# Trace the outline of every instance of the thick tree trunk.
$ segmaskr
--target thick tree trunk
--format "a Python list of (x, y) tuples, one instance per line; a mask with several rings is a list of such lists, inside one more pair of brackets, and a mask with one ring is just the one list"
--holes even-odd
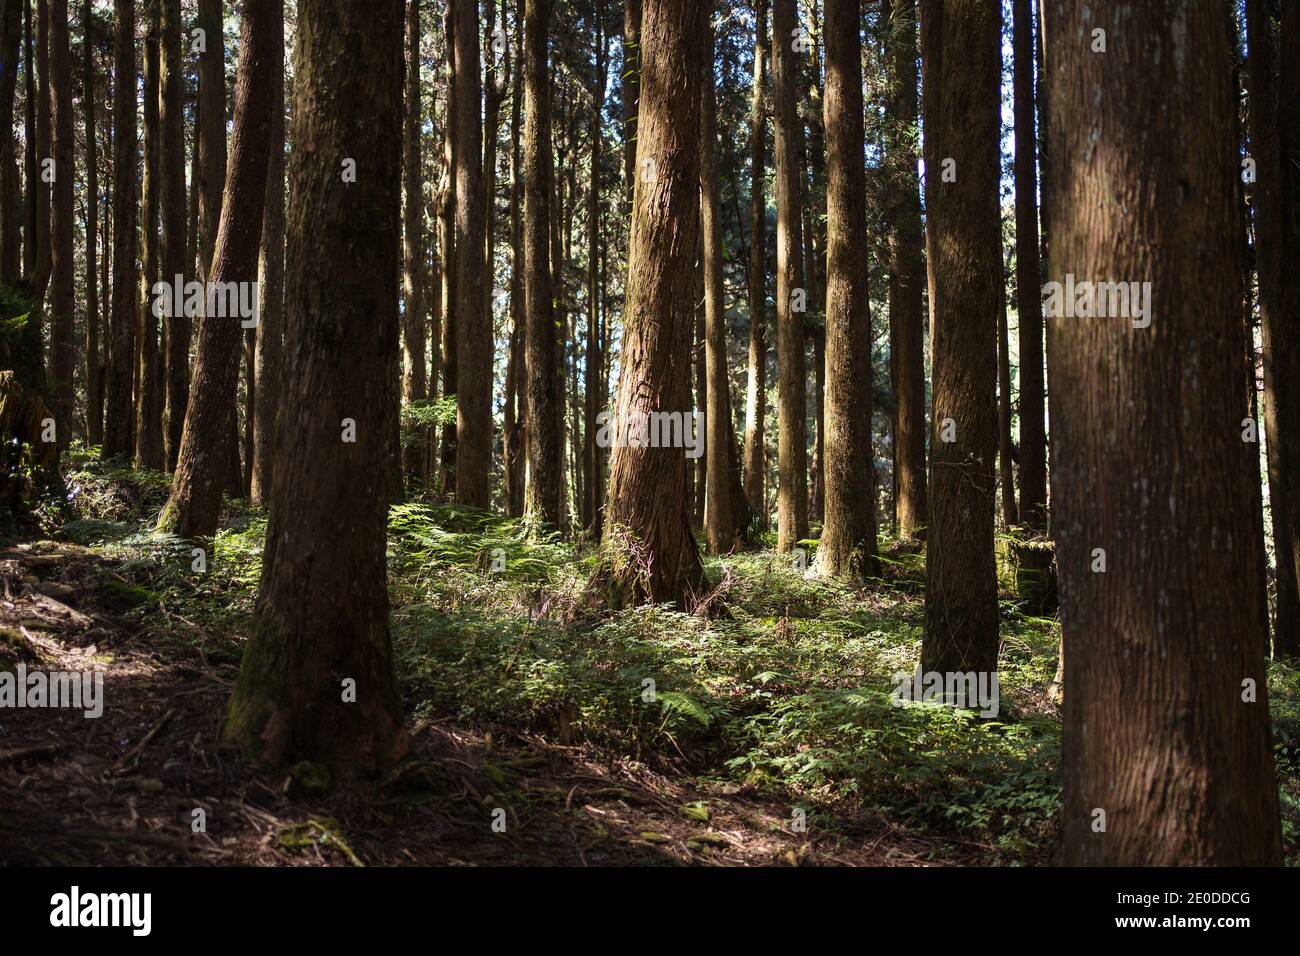
[(273, 100), (270, 123), (270, 148), (258, 270), (260, 302), (254, 368), (257, 413), (253, 425), (255, 435), (250, 492), (252, 501), (268, 505), (273, 499), (271, 486), (278, 420), (283, 406), (285, 241), (285, 110), (284, 17), (279, 17), (271, 24), (277, 32), (275, 62), (270, 66)]
[(852, 582), (878, 574), (877, 560), (874, 464), (871, 441), (872, 397), (872, 337), (866, 253), (861, 237), (866, 234), (862, 74), (858, 0), (826, 0), (826, 76), (824, 106), (827, 171), (826, 413), (824, 526), (817, 551), (817, 568), (824, 574)]
[(159, 0), (145, 0), (143, 14), (145, 21), (144, 51), (142, 67), (143, 114), (143, 168), (141, 197), (141, 258), (143, 267), (139, 311), (139, 343), (137, 375), (135, 460), (138, 467), (162, 471), (166, 464), (162, 420), (164, 402), (162, 359), (159, 318), (151, 307), (154, 287), (159, 278), (159, 174), (161, 149), (159, 122)]
[[(1291, 225), (1300, 202), (1288, 169), (1291, 154), (1283, 148), (1296, 149), (1296, 103), (1279, 99), (1281, 77), (1275, 71), (1279, 37), (1266, 3), (1248, 0), (1246, 7), (1249, 44), (1249, 92), (1252, 152), (1257, 172), (1253, 196), (1260, 311), (1263, 329), (1265, 400), (1269, 492), (1277, 566), (1275, 635), (1277, 655), (1284, 656), (1300, 652), (1300, 597), (1297, 593), (1297, 562), (1300, 558), (1300, 473), (1296, 472), (1300, 453), (1300, 348), (1295, 339), (1295, 323), (1300, 305), (1300, 273), (1296, 268), (1297, 245)], [(1297, 68), (1281, 60), (1281, 76)]]
[(933, 426), (927, 554), (926, 622), (921, 665), (922, 672), (995, 672), (998, 652), (998, 609), (993, 537), (996, 440), (997, 325), (1002, 294), (1001, 238), (998, 202), (999, 158), (1000, 9), (997, 5), (956, 0), (922, 0), (921, 13), (928, 210), (932, 242), (927, 245), (932, 272)]
[(484, 193), (482, 173), (482, 107), (477, 0), (451, 0), (454, 12), (455, 114), (448, 119), (455, 127), (454, 171), (456, 204), (455, 208), (457, 352), (457, 459), (456, 502), (484, 509), (490, 504), (493, 431), (491, 400), (493, 357), (493, 338), (490, 317), (484, 306)]
[(1109, 52), (1093, 54), (1086, 39), (1067, 42), (1087, 20), (1087, 0), (1049, 0), (1051, 115), (1070, 119), (1049, 129), (1055, 162), (1050, 275), (1053, 280), (1149, 283), (1146, 316), (1049, 317), (1054, 525), (1061, 576), (1065, 655), (1063, 856), (1067, 863), (1089, 865), (1281, 865), (1276, 775), (1269, 739), (1264, 647), (1268, 616), (1259, 582), (1265, 573), (1252, 519), (1251, 487), (1257, 480), (1257, 444), (1241, 440), (1246, 392), (1238, 240), (1232, 229), (1239, 161), (1233, 138), (1230, 44), (1223, 7), (1161, 0), (1113, 4), (1092, 21), (1108, 33)]
[(556, 336), (552, 296), (550, 234), (550, 177), (551, 127), (547, 40), (552, 11), (551, 0), (530, 0), (526, 7), (524, 53), (525, 136), (524, 151), (524, 260), (527, 338), (527, 464), (526, 511), (536, 522), (559, 527), (561, 512), (560, 506), (562, 437), (557, 430), (557, 406), (562, 397), (557, 393)]
[(885, 0), (888, 29), (885, 47), (888, 84), (888, 105), (885, 130), (889, 199), (888, 239), (891, 385), (894, 400), (893, 427), (896, 532), (901, 539), (912, 540), (921, 535), (928, 520), (924, 354), (925, 316), (922, 299), (926, 278), (917, 168), (917, 144), (914, 132), (917, 120), (917, 33), (916, 0)]
[[(274, 469), (272, 509), (255, 623), (231, 706), (225, 732), (269, 763), (282, 764), (306, 758), (327, 764), (338, 777), (372, 774), (397, 761), (406, 749), (400, 698), (391, 659), (385, 562), (387, 474), (375, 465), (387, 454), (393, 411), (385, 376), (399, 350), (398, 279), (400, 264), (403, 0), (299, 0), (292, 122), (286, 294), (286, 359), (283, 394), (317, 396), (313, 403), (284, 406)], [(356, 182), (342, 186), (339, 157), (356, 158)], [(355, 442), (339, 440), (343, 419), (355, 421)], [(303, 542), (334, 541), (329, 553), (303, 546)]]
[(1015, 187), (1017, 312), (1019, 327), (1020, 519), (1028, 529), (1040, 532), (1047, 530), (1047, 496), (1043, 325), (1038, 226), (1034, 76), (1034, 36), (1030, 0), (1013, 0), (1014, 59)]
[(67, 0), (48, 0), (50, 24), (50, 80), (53, 104), (53, 146), (54, 174), (52, 212), (52, 276), (49, 301), (51, 320), (51, 352), (50, 375), (54, 400), (57, 445), (61, 450), (71, 441), (75, 393), (76, 348), (74, 339), (75, 279), (74, 240), (74, 186), (75, 182), (73, 106)]
[[(182, 14), (180, 0), (162, 0), (161, 17), (160, 101), (161, 152), (160, 161), (161, 197), (161, 275), (166, 282), (176, 282), (176, 275), (193, 277), (192, 263), (187, 264), (187, 197), (185, 177), (185, 62), (182, 41)], [(183, 308), (174, 314), (169, 302), (163, 316), (166, 346), (165, 350), (166, 408), (165, 451), (168, 470), (174, 471), (179, 453), (189, 389), (189, 354), (192, 335), (191, 319)]]
[[(424, 255), (421, 148), (423, 114), (420, 83), (420, 0), (406, 0), (406, 78), (404, 139), (403, 302), (402, 332), (404, 360), (403, 392), (406, 402), (410, 403), (426, 399), (428, 394), (425, 358), (424, 293), (422, 278)], [(423, 465), (426, 457), (425, 441), (421, 440), (404, 449), (404, 469), (408, 478), (424, 483)]]
[(675, 604), (687, 610), (702, 584), (702, 569), (690, 522), (686, 485), (687, 460), (682, 447), (645, 447), (649, 442), (627, 442), (628, 433), (655, 411), (680, 419), (683, 435), (692, 411), (690, 384), (694, 261), (699, 212), (699, 91), (707, 65), (705, 56), (708, 7), (690, 0), (646, 0), (641, 35), (642, 94), (640, 99), (636, 183), (630, 241), (625, 323), (619, 382), (604, 551), (605, 573), (614, 600)]
[(753, 75), (750, 98), (751, 174), (751, 231), (747, 283), (749, 317), (744, 462), (744, 487), (751, 511), (757, 516), (762, 530), (767, 528), (765, 419), (766, 415), (767, 361), (766, 252), (767, 245), (765, 180), (766, 176), (765, 112), (763, 95), (765, 64), (769, 50), (767, 27), (767, 0), (754, 0), (756, 26)]
[[(281, 34), (272, 21), (283, 16), (282, 0), (245, 0), (241, 24), (240, 59), (237, 72), (235, 118), (221, 222), (211, 268), (210, 284), (251, 283), (256, 277), (264, 211), (274, 98), (273, 75), (282, 55), (270, 49)], [(237, 435), (231, 436), (230, 414), (236, 400), (242, 331), (239, 316), (206, 315), (201, 325), (181, 446), (169, 500), (163, 510), (158, 526), (187, 538), (209, 537), (217, 530), (223, 488), (227, 485), (224, 468), (212, 467), (212, 462), (225, 463), (238, 454)]]
[(627, 200), (630, 204), (634, 195), (634, 187), (637, 175), (636, 163), (638, 118), (641, 72), (641, 53), (640, 49), (643, 0), (623, 0), (623, 53), (622, 76), (624, 155), (624, 178)]
[(106, 458), (130, 456), (133, 450), (134, 422), (133, 383), (136, 348), (136, 317), (137, 305), (135, 172), (137, 163), (136, 124), (135, 14), (133, 0), (115, 0), (113, 122), (113, 225), (112, 346), (107, 387), (104, 453)]
[[(789, 552), (808, 535), (808, 506), (806, 424), (805, 304), (807, 297), (802, 265), (802, 227), (800, 209), (801, 156), (799, 126), (796, 110), (797, 70), (792, 40), (797, 27), (796, 0), (773, 0), (773, 76), (775, 148), (774, 153), (777, 202), (777, 270), (776, 293), (778, 379), (778, 551)], [(800, 302), (794, 300), (797, 289)]]

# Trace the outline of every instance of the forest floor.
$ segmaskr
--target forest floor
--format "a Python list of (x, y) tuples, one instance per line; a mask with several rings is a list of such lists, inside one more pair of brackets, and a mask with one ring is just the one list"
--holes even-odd
[[(531, 541), (517, 522), (437, 504), (402, 504), (390, 516), (390, 587), (395, 657), (408, 713), (410, 758), (381, 781), (332, 787), (323, 768), (305, 764), (279, 773), (253, 766), (219, 736), (253, 606), (266, 520), (242, 502), (228, 503), (225, 528), (208, 547), (206, 570), (194, 571), (192, 544), (150, 530), (167, 492), (167, 477), (115, 469), (80, 454), (68, 474), (70, 504), (0, 533), (0, 669), (104, 672), (104, 710), (97, 720), (68, 709), (0, 710), (0, 864), (379, 865), (1039, 865), (1051, 862), (1060, 802), (1058, 709), (1050, 694), (1060, 630), (1056, 620), (1027, 616), (1009, 595), (1003, 602), (1000, 709), (995, 720), (936, 704), (895, 705), (896, 676), (915, 669), (923, 617), (923, 559), (905, 549), (889, 549), (883, 579), (862, 590), (813, 580), (771, 550), (710, 560), (705, 567), (716, 586), (706, 614), (686, 615), (659, 608), (598, 612), (583, 599), (593, 555), (558, 540)], [(1300, 673), (1272, 664), (1270, 688), (1288, 860), (1300, 863)]]

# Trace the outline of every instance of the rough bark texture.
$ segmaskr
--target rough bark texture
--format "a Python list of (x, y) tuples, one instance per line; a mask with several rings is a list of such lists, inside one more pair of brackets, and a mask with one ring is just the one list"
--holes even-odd
[[(1231, 229), (1239, 161), (1233, 137), (1229, 23), (1222, 6), (1159, 0), (1112, 3), (1093, 22), (1107, 31), (1108, 52), (1094, 55), (1077, 25), (1099, 15), (1088, 0), (1050, 0), (1048, 14), (1051, 115), (1069, 119), (1049, 129), (1054, 167), (1050, 278), (1150, 283), (1150, 326), (1136, 329), (1128, 318), (1048, 318), (1055, 532), (1060, 570), (1065, 668), (1063, 853), (1066, 863), (1090, 865), (1279, 865), (1281, 860), (1277, 789), (1269, 735), (1263, 647), (1268, 621), (1259, 583), (1264, 573), (1251, 512), (1257, 445), (1241, 441), (1246, 391), (1238, 243)], [(1243, 701), (1246, 680), (1253, 681), (1257, 700)], [(1097, 573), (1098, 549), (1103, 549), (1106, 572)]]
[(792, 44), (797, 25), (796, 0), (775, 0), (773, 7), (773, 34), (774, 154), (777, 203), (777, 262), (776, 295), (778, 384), (778, 551), (787, 552), (808, 536), (808, 511), (806, 413), (805, 313), (794, 311), (794, 295), (796, 288), (807, 295), (802, 276), (802, 228), (800, 212), (800, 140), (796, 110), (797, 69)]
[[(408, 403), (424, 400), (428, 394), (425, 355), (426, 344), (423, 305), (423, 282), (424, 240), (421, 166), (422, 104), (420, 85), (420, 0), (406, 0), (406, 77), (403, 170), (404, 188), (403, 243), (403, 303), (402, 334), (404, 363), (403, 396)], [(404, 449), (404, 470), (409, 478), (424, 480), (425, 438)]]
[(1017, 309), (1019, 328), (1019, 361), (1020, 491), (1019, 518), (1028, 529), (1041, 532), (1047, 529), (1047, 495), (1043, 326), (1038, 227), (1034, 76), (1034, 38), (1030, 0), (1013, 0), (1014, 61), (1015, 191)]
[[(693, 279), (699, 209), (699, 91), (704, 69), (708, 6), (689, 0), (646, 0), (641, 33), (641, 79), (636, 184), (631, 225), (625, 323), (615, 424), (620, 434), (652, 412), (677, 413), (687, 428), (691, 411)], [(615, 592), (635, 602), (673, 603), (686, 610), (701, 584), (702, 569), (690, 522), (686, 485), (687, 458), (682, 447), (635, 447), (616, 438), (611, 464), (607, 522), (604, 541), (606, 566)]]
[(482, 173), (482, 107), (477, 0), (451, 0), (455, 19), (454, 48), (456, 81), (455, 112), (448, 120), (455, 125), (454, 173), (456, 181), (455, 206), (457, 353), (457, 461), (456, 502), (485, 509), (490, 504), (493, 431), (491, 400), (493, 357), (492, 324), (484, 306), (484, 193)]
[(744, 465), (744, 487), (751, 511), (757, 516), (761, 527), (766, 529), (768, 520), (766, 489), (766, 455), (765, 436), (767, 360), (766, 254), (766, 117), (763, 93), (766, 60), (769, 54), (766, 0), (754, 0), (756, 26), (753, 76), (750, 95), (751, 177), (751, 233), (748, 268), (749, 337), (748, 341)]
[[(272, 22), (283, 15), (282, 0), (245, 0), (241, 24), (240, 59), (236, 75), (235, 116), (223, 209), (212, 265), (211, 283), (251, 283), (257, 274), (271, 138), (270, 129), (273, 106), (273, 75), (281, 55), (271, 49), (280, 33)], [(237, 435), (231, 435), (230, 414), (236, 400), (242, 330), (239, 317), (208, 315), (201, 324), (180, 452), (169, 499), (160, 518), (159, 527), (187, 538), (207, 537), (216, 532), (223, 488), (227, 486), (226, 463), (237, 453)]]
[[(393, 411), (384, 377), (399, 349), (398, 297), (401, 167), (403, 0), (299, 0), (292, 120), (287, 254), (285, 395), (316, 397), (312, 402), (285, 406), (275, 464), (274, 494), (255, 623), (230, 709), (226, 733), (272, 764), (315, 759), (343, 777), (376, 773), (400, 758), (405, 749), (400, 700), (391, 661), (385, 553), (388, 494), (386, 470), (375, 465), (386, 456)], [(339, 161), (345, 155), (357, 159), (356, 183), (341, 183)], [(344, 417), (356, 420), (356, 442), (339, 440)], [(355, 702), (344, 698), (350, 680)], [(313, 544), (332, 541), (327, 551)]]
[[(993, 537), (996, 440), (997, 325), (1002, 294), (1001, 235), (998, 204), (999, 154), (1000, 11), (997, 5), (967, 0), (923, 0), (921, 7), (927, 202), (931, 235), (927, 247), (932, 273), (933, 427), (927, 543), (926, 623), (921, 662), (922, 672), (994, 672), (998, 665), (998, 609)], [(944, 160), (952, 160), (955, 181), (943, 182)]]
[(138, 156), (136, 141), (134, 6), (132, 0), (115, 0), (113, 123), (113, 195), (112, 199), (113, 267), (111, 334), (112, 344), (107, 386), (105, 431), (103, 451), (106, 458), (125, 457), (132, 454), (134, 427), (133, 380), (136, 345), (136, 310), (137, 306), (135, 173)]
[(48, 0), (50, 22), (50, 79), (53, 104), (53, 152), (55, 176), (52, 191), (52, 275), (49, 300), (51, 344), (50, 377), (54, 399), (57, 444), (60, 449), (66, 448), (71, 439), (75, 398), (74, 383), (76, 360), (74, 333), (74, 285), (75, 275), (74, 242), (75, 219), (74, 206), (74, 124), (67, 0)]
[(1300, 199), (1289, 166), (1297, 144), (1296, 101), (1279, 100), (1281, 77), (1298, 68), (1283, 57), (1281, 75), (1275, 72), (1280, 38), (1265, 2), (1250, 0), (1246, 4), (1249, 45), (1249, 93), (1252, 152), (1257, 172), (1253, 193), (1256, 257), (1264, 348), (1265, 424), (1267, 439), (1269, 493), (1277, 567), (1276, 582), (1275, 653), (1286, 656), (1300, 652), (1300, 595), (1296, 594), (1300, 554), (1300, 477), (1297, 473), (1297, 445), (1300, 441), (1300, 348), (1296, 340), (1296, 323), (1300, 306), (1300, 276), (1295, 257), (1299, 250), (1292, 227)]
[(926, 282), (917, 162), (917, 31), (916, 0), (885, 0), (888, 29), (885, 46), (888, 94), (885, 134), (889, 198), (887, 245), (889, 279), (890, 341), (890, 370), (893, 399), (893, 450), (896, 532), (901, 539), (913, 539), (922, 534), (928, 518), (924, 357), (924, 326), (923, 293)]
[(251, 499), (264, 504), (273, 499), (270, 487), (274, 472), (273, 458), (276, 445), (277, 424), (283, 403), (285, 243), (285, 80), (283, 16), (272, 23), (277, 32), (275, 62), (270, 66), (273, 100), (270, 122), (270, 141), (264, 211), (258, 269), (260, 305), (254, 365), (257, 413), (253, 425), (255, 435), (250, 490)]
[(640, 49), (643, 0), (623, 0), (623, 70), (622, 75), (624, 154), (624, 174), (626, 194), (629, 204), (633, 198), (636, 176), (637, 129), (640, 89), (641, 57)]
[(524, 49), (525, 140), (524, 147), (524, 255), (528, 408), (526, 435), (527, 459), (526, 512), (537, 522), (558, 527), (560, 520), (561, 436), (557, 428), (557, 407), (561, 399), (557, 389), (556, 334), (552, 296), (550, 252), (550, 153), (551, 149), (550, 84), (547, 47), (552, 0), (531, 0), (526, 5)]
[[(192, 264), (187, 268), (187, 198), (185, 176), (184, 112), (185, 62), (182, 43), (181, 0), (162, 0), (161, 15), (160, 99), (160, 122), (162, 137), (160, 162), (161, 224), (161, 276), (174, 283), (176, 274), (193, 278)], [(191, 321), (183, 309), (175, 316), (169, 306), (163, 317), (166, 345), (165, 355), (166, 406), (165, 449), (168, 470), (174, 470), (179, 451), (189, 387), (189, 353), (192, 335)]]
[(142, 270), (139, 304), (139, 340), (137, 380), (135, 461), (138, 467), (161, 471), (166, 465), (162, 420), (165, 399), (159, 319), (152, 309), (152, 290), (159, 277), (159, 171), (160, 151), (159, 106), (159, 0), (146, 0), (143, 10), (145, 31), (142, 68), (143, 162), (140, 229)]
[(827, 179), (827, 253), (824, 525), (817, 552), (818, 572), (852, 582), (878, 574), (877, 561), (874, 464), (871, 440), (872, 398), (872, 335), (869, 305), (866, 248), (860, 239), (866, 232), (862, 75), (858, 0), (826, 0), (826, 73), (824, 107)]

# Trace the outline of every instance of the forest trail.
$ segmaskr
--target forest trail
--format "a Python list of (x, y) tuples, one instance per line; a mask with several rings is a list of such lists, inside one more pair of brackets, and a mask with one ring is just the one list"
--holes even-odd
[[(116, 562), (80, 545), (36, 538), (0, 549), (0, 654), (6, 667), (25, 662), (29, 671), (103, 671), (105, 708), (96, 720), (74, 710), (17, 709), (0, 712), (0, 785), (13, 800), (0, 816), (0, 862), (8, 864), (375, 865), (926, 865), (943, 840), (910, 832), (879, 817), (831, 832), (810, 822), (805, 833), (793, 833), (791, 808), (737, 786), (688, 776), (670, 777), (590, 745), (555, 743), (536, 733), (483, 729), (445, 718), (410, 721), (411, 757), (379, 782), (320, 793), (312, 769), (278, 774), (255, 768), (219, 741), (220, 724), (237, 667), (228, 652), (208, 654), (228, 639), (208, 634), (161, 601), (146, 610), (192, 632), (193, 642), (162, 638), (139, 625), (135, 589)], [(493, 832), (493, 809), (504, 808), (505, 832)], [(204, 832), (194, 832), (195, 810), (203, 810)]]

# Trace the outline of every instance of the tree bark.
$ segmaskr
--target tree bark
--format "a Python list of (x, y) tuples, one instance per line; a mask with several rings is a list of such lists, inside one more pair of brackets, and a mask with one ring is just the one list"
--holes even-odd
[[(271, 49), (280, 34), (273, 21), (283, 16), (282, 0), (246, 0), (241, 21), (240, 58), (236, 79), (235, 119), (220, 227), (211, 267), (210, 283), (249, 283), (256, 277), (265, 204), (273, 106), (273, 76), (281, 55)], [(185, 538), (207, 538), (217, 530), (223, 488), (227, 485), (225, 470), (211, 463), (225, 463), (238, 453), (237, 435), (231, 436), (230, 413), (236, 401), (242, 328), (237, 316), (206, 315), (201, 325), (179, 457), (170, 495), (158, 525)]]
[(602, 118), (607, 78), (607, 43), (602, 27), (605, 9), (603, 0), (596, 0), (597, 30), (595, 80), (589, 129), (591, 144), (591, 158), (587, 223), (588, 308), (584, 373), (584, 499), (582, 513), (583, 527), (593, 540), (599, 541), (603, 533), (604, 473), (605, 468), (603, 450), (597, 443), (597, 416), (604, 403), (606, 387), (601, 375), (604, 363), (599, 335), (602, 298), (599, 273), (600, 213), (600, 170), (603, 147)]
[(1011, 384), (1008, 319), (1004, 286), (1000, 286), (999, 318), (998, 323), (998, 445), (999, 479), (1004, 524), (1009, 528), (1016, 526), (1020, 523), (1015, 492), (1013, 460)]
[[(526, 326), (522, 208), (523, 196), (522, 112), (523, 74), (522, 64), (515, 70), (512, 80), (510, 218), (511, 242), (510, 307), (511, 327), (506, 382), (506, 399), (504, 415), (504, 470), (503, 493), (507, 517), (518, 517), (523, 515), (526, 410), (525, 330)], [(522, 0), (516, 0), (515, 50), (522, 50)]]
[[(187, 197), (185, 177), (185, 92), (181, 0), (163, 0), (160, 15), (161, 48), (160, 65), (160, 124), (162, 140), (160, 160), (161, 222), (161, 275), (167, 282), (176, 282), (176, 276), (193, 275), (192, 263), (187, 265)], [(164, 313), (166, 401), (165, 454), (168, 471), (174, 471), (179, 452), (189, 388), (189, 355), (192, 333), (190, 318), (183, 309), (173, 315), (170, 303)]]
[[(402, 334), (404, 358), (403, 394), (407, 403), (424, 400), (428, 394), (426, 371), (422, 275), (424, 252), (421, 151), (422, 121), (423, 115), (420, 82), (420, 0), (406, 0), (406, 77), (404, 141), (403, 292)], [(404, 449), (404, 469), (408, 478), (424, 483), (425, 439)]]
[[(84, 231), (86, 239), (85, 371), (87, 440), (91, 446), (103, 445), (103, 384), (101, 361), (97, 238), (99, 233), (97, 148), (95, 111), (97, 103), (94, 62), (93, 17), (91, 0), (83, 0), (82, 11), (83, 41), (83, 119), (86, 167), (86, 197)], [(0, 160), (5, 176), (12, 171), (12, 102), (10, 98), (8, 120), (0, 119), (0, 134), (9, 136)], [(9, 268), (7, 249), (17, 248), (11, 244), (0, 250), (0, 267)], [(12, 242), (2, 236), (4, 227), (0, 227), (0, 243)], [(5, 56), (9, 53), (9, 41), (6, 33)], [(6, 81), (13, 71), (5, 71)], [(6, 187), (0, 187), (7, 195), (11, 195)], [(6, 17), (8, 8), (17, 4), (9, 3), (6, 7)]]
[[(23, 0), (3, 0), (0, 10), (0, 56), (5, 64), (14, 64), (14, 68), (0, 70), (0, 282), (13, 287), (20, 281), (20, 237), (21, 213), (18, 192), (14, 128), (13, 122), (18, 73), (17, 68), (23, 31)], [(87, 57), (93, 44), (86, 43)]]
[(624, 180), (628, 204), (632, 202), (637, 172), (636, 168), (637, 136), (641, 70), (641, 54), (640, 49), (643, 0), (623, 0), (623, 55), (622, 74), (624, 157)]
[(765, 190), (766, 167), (765, 116), (763, 93), (766, 58), (769, 54), (767, 26), (767, 0), (755, 0), (755, 38), (753, 74), (750, 98), (751, 174), (751, 231), (747, 283), (749, 322), (744, 461), (744, 487), (751, 511), (758, 517), (760, 527), (765, 530), (767, 526), (765, 421), (767, 395), (766, 222), (767, 208)]
[(1000, 39), (1001, 14), (998, 5), (954, 0), (923, 0), (921, 11), (928, 214), (932, 236), (927, 248), (932, 271), (933, 426), (927, 554), (926, 622), (921, 661), (922, 672), (996, 672), (998, 650), (998, 610), (993, 537), (996, 440), (997, 326), (1002, 285), (1000, 216), (998, 208), (1001, 56)]
[(67, 0), (48, 0), (50, 25), (50, 81), (53, 104), (53, 155), (55, 176), (52, 193), (52, 276), (50, 292), (51, 334), (51, 380), (53, 387), (57, 446), (65, 449), (71, 440), (75, 393), (76, 348), (74, 339), (75, 279), (74, 241), (75, 222), (74, 203), (75, 168), (74, 159), (74, 124)]
[(1239, 160), (1233, 137), (1230, 46), (1223, 6), (1157, 0), (1113, 4), (1092, 21), (1108, 33), (1109, 52), (1095, 55), (1076, 25), (1088, 22), (1087, 0), (1049, 0), (1051, 116), (1071, 119), (1048, 128), (1054, 160), (1050, 276), (1054, 280), (1149, 282), (1149, 327), (1127, 318), (1048, 317), (1055, 528), (1061, 578), (1065, 657), (1063, 858), (1074, 865), (1281, 865), (1276, 775), (1270, 743), (1264, 652), (1268, 616), (1260, 585), (1264, 570), (1252, 515), (1251, 487), (1258, 480), (1257, 445), (1241, 440), (1246, 391), (1237, 236), (1232, 229)]
[[(286, 289), (286, 357), (284, 395), (317, 397), (313, 404), (284, 407), (272, 485), (274, 495), (255, 622), (229, 712), (226, 733), (267, 762), (278, 765), (306, 759), (322, 762), (341, 778), (378, 773), (399, 759), (406, 749), (401, 703), (391, 658), (385, 562), (388, 493), (386, 469), (375, 467), (387, 453), (393, 410), (384, 376), (400, 350), (398, 296), (400, 265), (403, 0), (357, 4), (347, 0), (299, 0), (292, 117)], [(339, 182), (342, 156), (357, 160), (355, 183)], [(340, 442), (340, 421), (355, 420), (355, 442)], [(327, 554), (309, 544), (333, 541)]]
[(138, 467), (161, 471), (166, 465), (162, 419), (165, 397), (159, 333), (159, 319), (151, 307), (153, 287), (159, 278), (159, 175), (161, 150), (159, 120), (159, 0), (145, 0), (143, 11), (145, 34), (143, 44), (142, 82), (143, 98), (143, 162), (140, 235), (142, 267), (138, 330), (139, 338), (136, 405), (136, 430), (135, 460)]

